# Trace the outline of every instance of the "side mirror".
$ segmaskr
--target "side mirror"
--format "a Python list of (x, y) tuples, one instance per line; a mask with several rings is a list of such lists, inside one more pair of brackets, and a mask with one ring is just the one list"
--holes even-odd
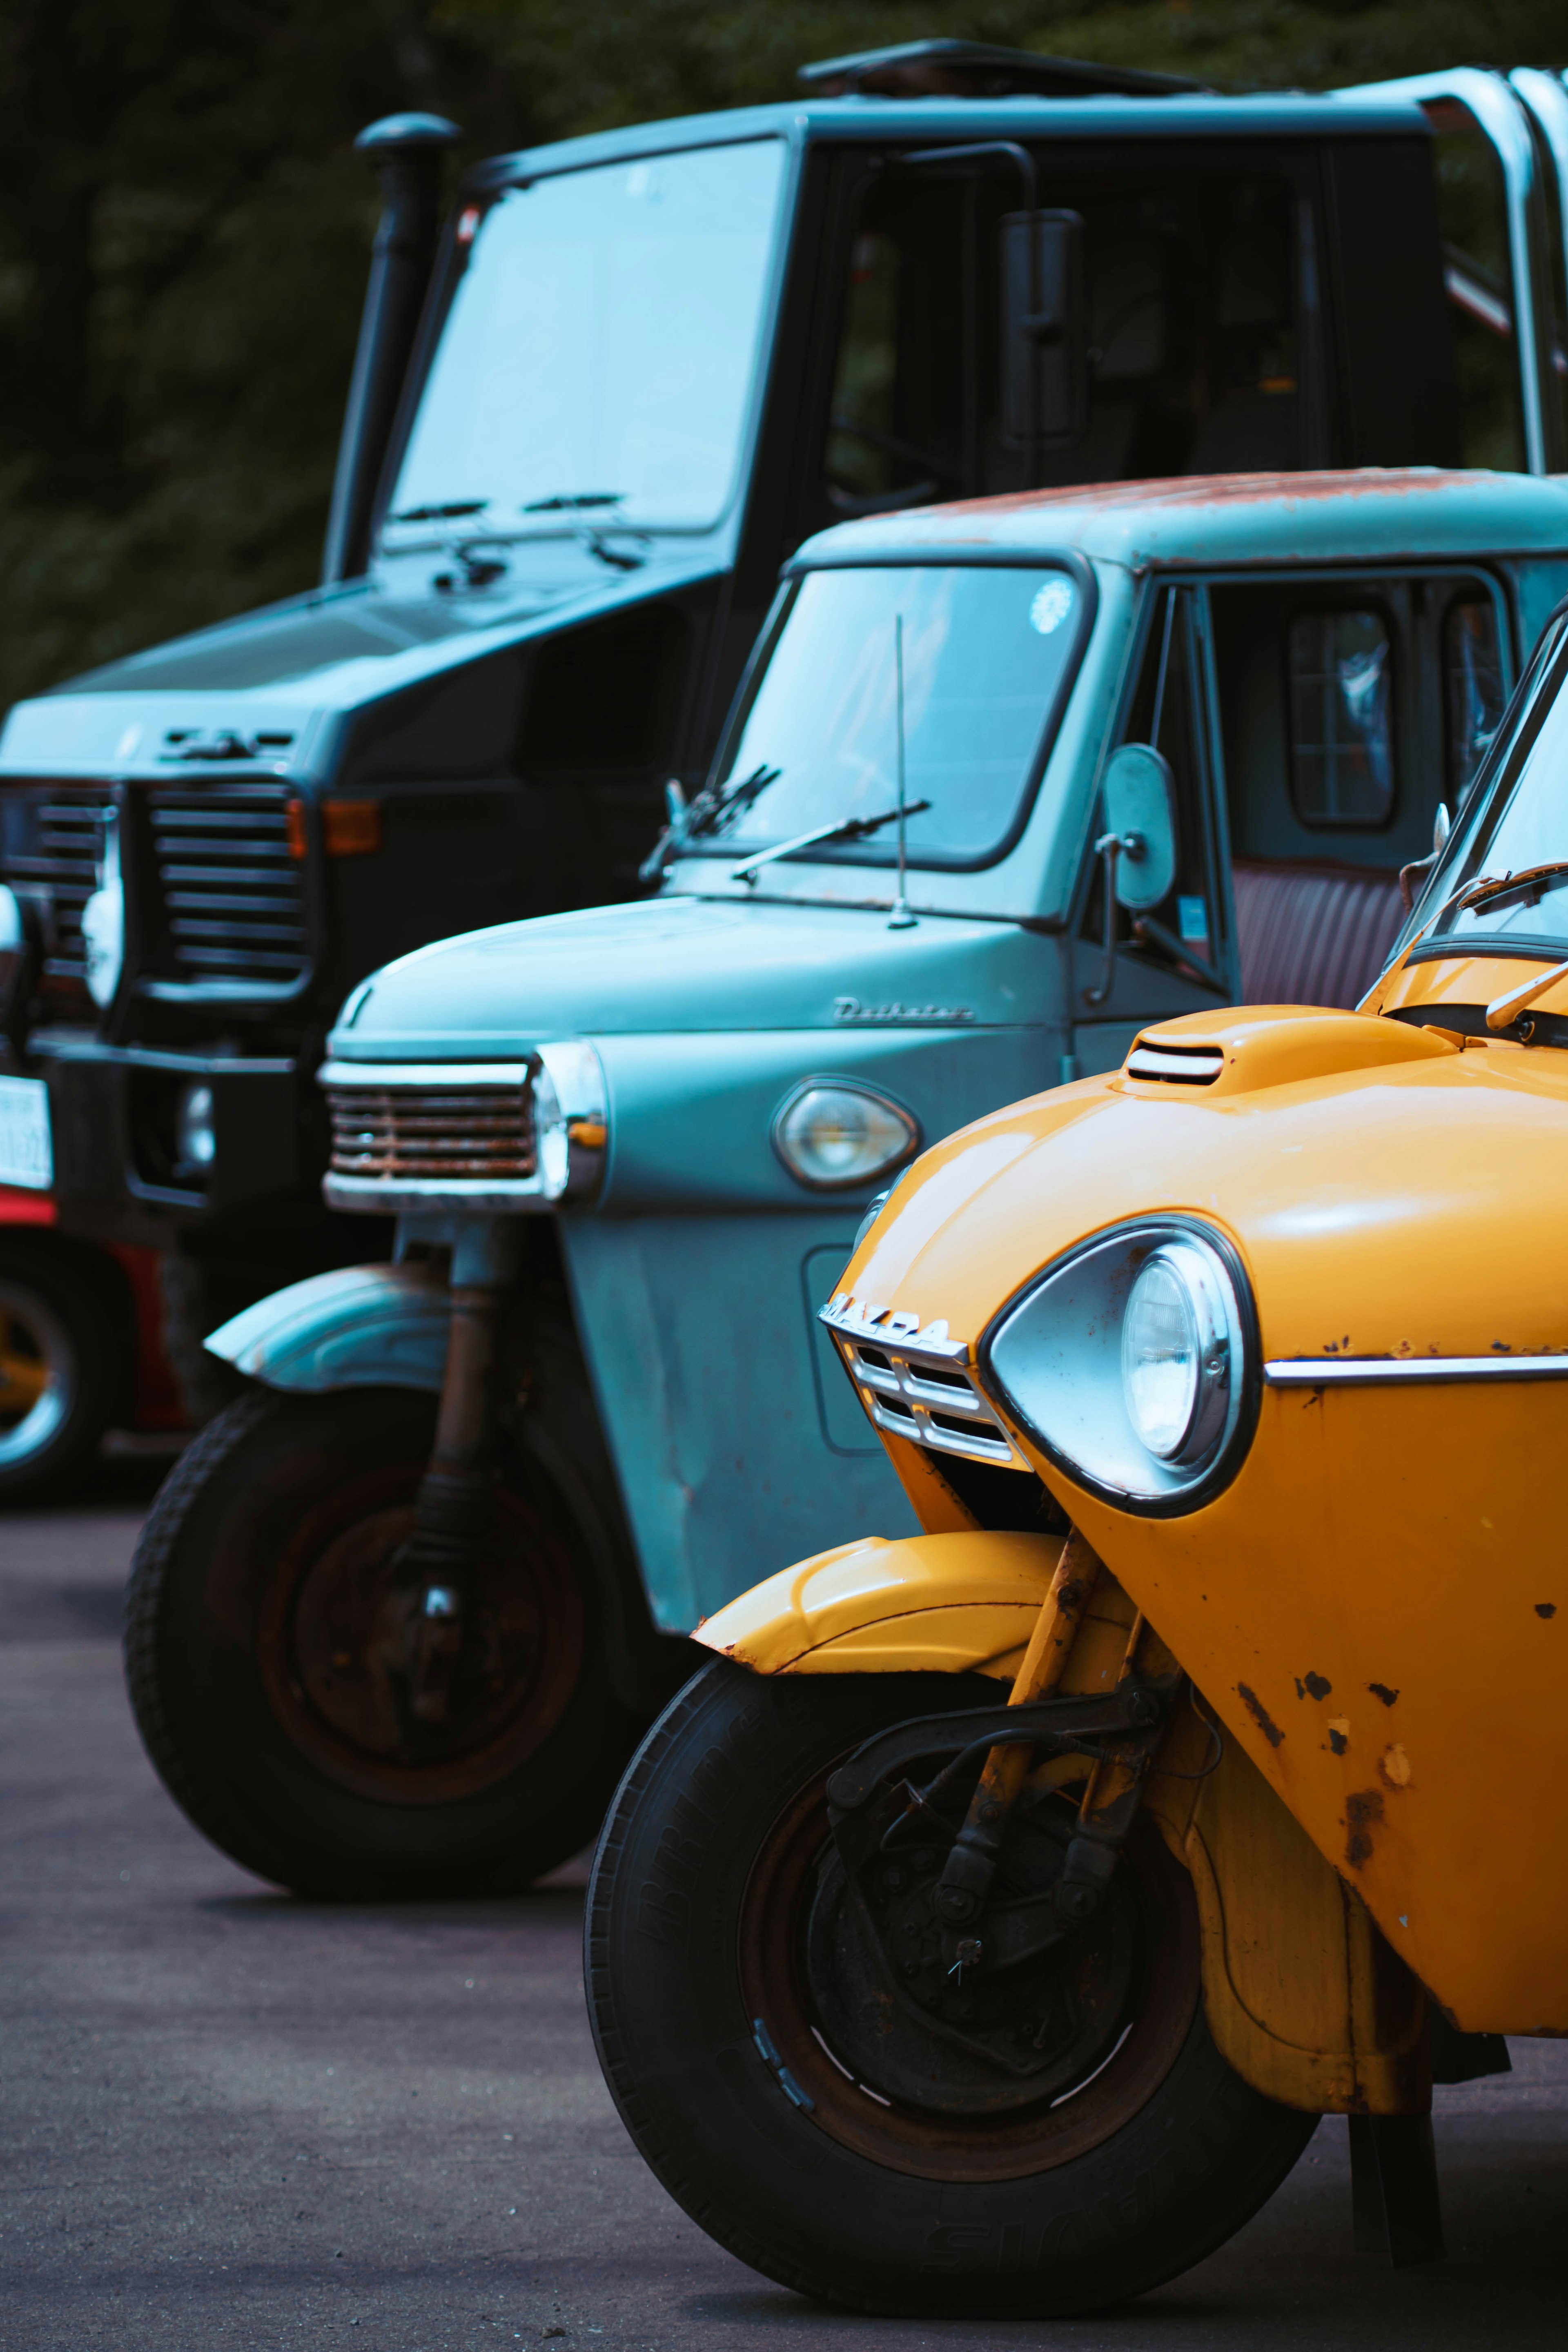
[(1044, 446), (1069, 444), (1082, 436), (1087, 417), (1087, 327), (1083, 290), (1082, 218), (1070, 211), (1037, 210), (1005, 215), (1002, 223), (1001, 286), (1002, 341), (1002, 436), (1005, 446), (1035, 452)]
[(1146, 915), (1164, 899), (1174, 883), (1176, 867), (1175, 800), (1172, 770), (1163, 756), (1151, 745), (1127, 744), (1114, 752), (1103, 774), (1101, 798), (1106, 829), (1095, 842), (1095, 854), (1104, 859), (1103, 966), (1100, 982), (1083, 992), (1090, 1006), (1106, 1003), (1114, 980), (1117, 906), (1135, 915)]
[(1148, 913), (1162, 902), (1174, 884), (1176, 866), (1175, 802), (1172, 770), (1163, 756), (1150, 745), (1130, 744), (1119, 748), (1108, 764), (1101, 787), (1107, 836), (1097, 847), (1114, 840), (1114, 894), (1117, 903), (1131, 913)]

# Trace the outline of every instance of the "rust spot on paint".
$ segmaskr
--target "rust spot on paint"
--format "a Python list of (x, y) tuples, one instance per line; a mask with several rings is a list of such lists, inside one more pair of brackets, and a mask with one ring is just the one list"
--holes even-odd
[(1543, 1620), (1549, 1620), (1556, 1614), (1556, 1604), (1549, 1602), (1535, 1604), (1535, 1613)]
[(1306, 1692), (1315, 1700), (1321, 1700), (1331, 1693), (1332, 1685), (1328, 1679), (1314, 1672), (1309, 1671), (1303, 1678)]
[(1366, 1686), (1370, 1693), (1375, 1696), (1386, 1706), (1392, 1707), (1396, 1702), (1400, 1695), (1399, 1690), (1378, 1682), (1371, 1682)]
[(1348, 1738), (1345, 1732), (1331, 1727), (1329, 1732), (1329, 1743), (1331, 1752), (1337, 1756), (1344, 1755), (1348, 1748)]
[(1058, 1609), (1064, 1613), (1072, 1613), (1081, 1606), (1085, 1597), (1086, 1588), (1081, 1580), (1071, 1580), (1060, 1588), (1058, 1596)]
[(1403, 1790), (1409, 1785), (1412, 1776), (1412, 1769), (1406, 1750), (1402, 1743), (1393, 1743), (1385, 1750), (1379, 1763), (1380, 1775), (1389, 1786)]
[(1299, 1700), (1304, 1697), (1306, 1694), (1302, 1681), (1300, 1677), (1295, 1677), (1295, 1686)]
[(1285, 1738), (1282, 1730), (1273, 1722), (1262, 1704), (1249, 1686), (1239, 1682), (1237, 1687), (1238, 1696), (1271, 1746), (1278, 1748)]
[(1373, 1853), (1372, 1828), (1383, 1825), (1384, 1820), (1384, 1799), (1381, 1790), (1373, 1789), (1353, 1794), (1347, 1799), (1345, 1861), (1348, 1866), (1360, 1869)]

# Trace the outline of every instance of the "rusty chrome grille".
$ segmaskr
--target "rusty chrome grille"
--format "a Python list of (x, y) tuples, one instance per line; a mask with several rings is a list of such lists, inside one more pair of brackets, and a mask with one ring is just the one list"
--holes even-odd
[(285, 984), (300, 980), (307, 965), (308, 951), (301, 866), (289, 853), (287, 812), (289, 786), (268, 782), (202, 788), (156, 787), (148, 793), (148, 813), (174, 973), (184, 980)]
[(531, 1097), (526, 1066), (483, 1066), (479, 1071), (454, 1070), (451, 1077), (391, 1085), (329, 1083), (325, 1088), (331, 1125), (332, 1175), (371, 1181), (508, 1183), (533, 1178), (536, 1166)]

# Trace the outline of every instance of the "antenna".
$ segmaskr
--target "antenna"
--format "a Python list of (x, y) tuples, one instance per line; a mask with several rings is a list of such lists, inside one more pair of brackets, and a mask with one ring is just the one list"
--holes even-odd
[(917, 919), (909, 908), (906, 895), (906, 775), (902, 614), (895, 614), (895, 674), (898, 820), (897, 845), (897, 892), (888, 929), (914, 928)]

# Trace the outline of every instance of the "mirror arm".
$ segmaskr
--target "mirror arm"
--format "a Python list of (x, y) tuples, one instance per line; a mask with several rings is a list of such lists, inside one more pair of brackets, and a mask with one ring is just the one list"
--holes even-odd
[(1104, 892), (1103, 964), (1100, 982), (1082, 991), (1086, 1003), (1096, 1007), (1107, 1001), (1114, 980), (1116, 943), (1116, 910), (1118, 903), (1115, 891), (1116, 861), (1122, 853), (1135, 859), (1143, 854), (1144, 845), (1142, 836), (1132, 833), (1123, 836), (1110, 830), (1100, 836), (1094, 844), (1094, 854), (1104, 859), (1103, 888)]

